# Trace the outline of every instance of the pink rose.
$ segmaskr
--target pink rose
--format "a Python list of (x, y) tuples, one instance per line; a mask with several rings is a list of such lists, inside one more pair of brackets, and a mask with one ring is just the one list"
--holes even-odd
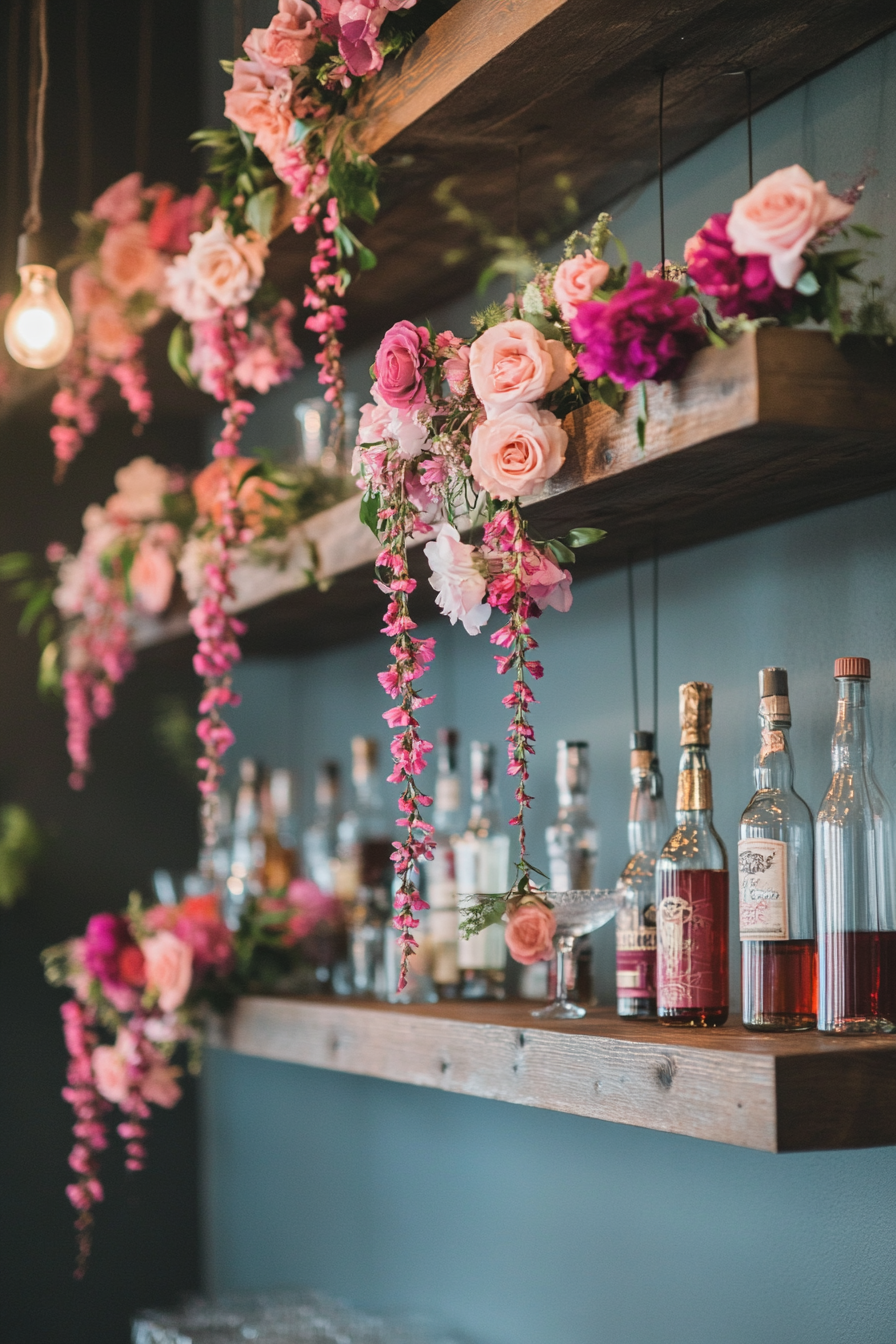
[(140, 1080), (139, 1087), (141, 1095), (146, 1102), (155, 1104), (165, 1108), (172, 1108), (181, 1097), (182, 1091), (176, 1080), (181, 1074), (181, 1069), (166, 1064), (160, 1061), (152, 1063)]
[(609, 273), (609, 265), (605, 260), (595, 258), (590, 250), (563, 261), (558, 267), (553, 284), (553, 291), (564, 319), (569, 322), (576, 314), (579, 304), (591, 300), (594, 291), (601, 288)]
[(319, 36), (317, 18), (313, 8), (302, 0), (280, 0), (279, 11), (266, 29), (253, 29), (244, 43), (244, 49), (252, 61), (261, 59), (274, 66), (286, 68), (303, 66), (309, 61), (314, 52)]
[(246, 132), (254, 135), (257, 146), (272, 162), (287, 143), (296, 114), (293, 108), (294, 84), (287, 71), (261, 62), (239, 59), (234, 64), (232, 88), (225, 93), (225, 114), (233, 123)]
[(537, 551), (537, 557), (539, 562), (536, 569), (530, 570), (526, 566), (526, 590), (529, 596), (541, 610), (551, 607), (562, 612), (569, 610), (572, 604), (571, 576), (568, 570), (561, 569), (546, 551)]
[(436, 538), (423, 548), (432, 572), (429, 582), (438, 595), (436, 601), (439, 608), (455, 625), (459, 618), (468, 634), (476, 635), (489, 618), (492, 609), (484, 600), (487, 586), (488, 564), (474, 546), (462, 542), (456, 528), (447, 523), (442, 525)]
[(289, 884), (286, 894), (285, 910), (288, 916), (286, 923), (292, 937), (298, 941), (313, 933), (321, 924), (339, 928), (342, 920), (342, 906), (337, 898), (321, 891), (317, 884), (309, 879), (297, 878)]
[(824, 181), (815, 182), (801, 166), (795, 165), (772, 173), (760, 181), (744, 196), (734, 202), (727, 224), (727, 232), (736, 255), (768, 255), (773, 278), (784, 289), (791, 289), (804, 268), (801, 255), (806, 246), (828, 225), (841, 221), (851, 214), (853, 206), (830, 194)]
[(109, 226), (98, 252), (102, 279), (112, 290), (126, 299), (141, 291), (154, 295), (158, 293), (164, 282), (164, 264), (159, 254), (149, 243), (149, 224), (136, 220), (127, 224)]
[(472, 474), (479, 488), (486, 490), (495, 498), (506, 499), (538, 493), (547, 481), (557, 473), (565, 460), (568, 438), (559, 421), (551, 412), (520, 404), (478, 425), (473, 432), (470, 445)]
[(189, 322), (200, 321), (214, 316), (218, 310), (237, 307), (249, 301), (263, 279), (268, 250), (266, 241), (255, 233), (234, 235), (219, 217), (205, 233), (192, 235), (190, 253), (185, 257), (176, 257), (166, 273), (169, 305)]
[(127, 322), (121, 310), (114, 301), (99, 304), (90, 311), (87, 322), (87, 338), (91, 354), (106, 360), (115, 362), (128, 357), (135, 352), (139, 339)]
[(114, 225), (124, 225), (139, 218), (142, 207), (142, 174), (134, 172), (113, 184), (95, 200), (91, 213), (97, 218), (105, 220)]
[(566, 381), (574, 367), (573, 358), (561, 341), (548, 340), (530, 322), (512, 319), (488, 329), (473, 342), (470, 352), (470, 375), (474, 390), (490, 417), (518, 404), (536, 402)]
[(402, 409), (424, 404), (427, 400), (427, 392), (424, 380), (424, 371), (434, 365), (434, 360), (428, 352), (429, 333), (425, 327), (417, 327), (408, 321), (400, 321), (392, 326), (383, 336), (374, 364), (374, 373), (379, 398), (390, 406)]
[(192, 949), (173, 933), (162, 930), (144, 941), (141, 946), (146, 964), (147, 988), (158, 992), (158, 1003), (162, 1012), (172, 1012), (181, 1006), (191, 987), (193, 955)]
[(169, 605), (175, 575), (175, 567), (166, 547), (156, 544), (147, 536), (142, 540), (132, 563), (129, 578), (135, 600), (145, 613), (160, 615)]
[(117, 491), (106, 501), (106, 514), (130, 521), (147, 521), (162, 516), (164, 509), (164, 497), (169, 487), (169, 474), (167, 468), (157, 463), (150, 456), (144, 455), (134, 459), (126, 466), (117, 471), (114, 478)]
[(526, 965), (551, 959), (553, 951), (553, 938), (556, 931), (556, 919), (552, 910), (535, 898), (524, 898), (524, 902), (510, 913), (505, 928), (505, 942), (512, 957), (519, 963)]
[(127, 1098), (130, 1085), (128, 1065), (124, 1055), (115, 1047), (101, 1044), (94, 1049), (91, 1060), (94, 1079), (98, 1091), (108, 1101), (114, 1104), (119, 1104)]
[(92, 309), (101, 304), (114, 302), (114, 297), (109, 289), (100, 282), (91, 263), (84, 263), (72, 272), (70, 280), (70, 288), (72, 309), (75, 316), (80, 317), (88, 315)]

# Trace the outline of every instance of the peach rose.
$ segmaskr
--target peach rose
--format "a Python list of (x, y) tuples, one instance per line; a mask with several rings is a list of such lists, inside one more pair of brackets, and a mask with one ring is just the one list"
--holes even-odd
[(167, 468), (157, 463), (147, 454), (134, 459), (126, 466), (117, 471), (114, 478), (117, 491), (106, 501), (106, 513), (119, 518), (136, 521), (147, 521), (159, 517), (163, 512), (163, 498), (169, 488), (169, 474)]
[(296, 114), (293, 107), (294, 85), (288, 72), (262, 62), (238, 59), (234, 64), (232, 88), (225, 93), (225, 114), (235, 125), (254, 136), (258, 148), (272, 161), (287, 144)]
[(552, 910), (539, 900), (526, 897), (509, 915), (505, 930), (505, 941), (509, 951), (514, 960), (525, 965), (550, 959), (553, 952), (553, 938), (556, 931), (556, 919)]
[(175, 266), (185, 265), (195, 286), (205, 294), (214, 304), (223, 309), (236, 307), (245, 303), (254, 295), (264, 276), (264, 265), (269, 251), (265, 240), (255, 233), (234, 235), (218, 218), (205, 233), (192, 235), (190, 252), (187, 257), (175, 259)]
[(511, 499), (518, 496), (535, 494), (557, 473), (565, 459), (568, 438), (559, 421), (551, 412), (521, 404), (478, 425), (473, 432), (470, 445), (472, 474), (479, 487), (498, 499)]
[(159, 254), (149, 243), (149, 224), (135, 220), (123, 225), (111, 225), (107, 230), (98, 252), (102, 280), (114, 291), (126, 299), (141, 291), (154, 295), (158, 293), (164, 284), (164, 264)]
[(601, 288), (609, 273), (609, 264), (605, 261), (594, 257), (590, 250), (563, 261), (558, 267), (553, 284), (553, 291), (564, 319), (569, 322), (576, 315), (579, 304), (591, 300), (594, 291)]
[(153, 1063), (141, 1079), (139, 1086), (141, 1095), (146, 1102), (155, 1104), (165, 1108), (172, 1108), (181, 1097), (182, 1091), (176, 1080), (182, 1073), (182, 1069), (159, 1062)]
[[(219, 524), (222, 516), (221, 492), (224, 481), (228, 477), (235, 487), (258, 459), (236, 457), (215, 460), (200, 472), (193, 481), (192, 488), (198, 514)], [(264, 521), (269, 499), (276, 496), (278, 492), (275, 484), (254, 476), (247, 479), (239, 490), (238, 499), (247, 526), (258, 529)]]
[(125, 358), (134, 351), (137, 341), (136, 335), (126, 321), (119, 307), (110, 298), (110, 302), (99, 304), (90, 311), (87, 322), (87, 337), (91, 353), (109, 361), (116, 361)]
[(158, 1003), (162, 1012), (173, 1012), (182, 1004), (191, 986), (193, 954), (191, 948), (171, 932), (160, 931), (140, 944), (146, 964), (147, 988), (158, 992)]
[(131, 588), (138, 605), (148, 614), (161, 614), (169, 604), (175, 576), (175, 567), (166, 547), (158, 544), (148, 535), (141, 542), (133, 561), (129, 576)]
[(129, 1091), (129, 1075), (127, 1062), (123, 1054), (113, 1046), (101, 1045), (94, 1049), (91, 1059), (94, 1080), (98, 1091), (106, 1100), (114, 1104), (118, 1104), (125, 1100)]
[(314, 52), (318, 38), (318, 25), (316, 12), (303, 0), (280, 0), (279, 9), (267, 29), (253, 29), (244, 43), (244, 49), (252, 61), (266, 61), (276, 67), (299, 67), (307, 63)]
[(471, 346), (469, 368), (474, 391), (485, 406), (488, 416), (495, 415), (512, 406), (537, 401), (566, 381), (574, 367), (574, 361), (561, 341), (548, 340), (530, 322), (513, 319), (487, 329)]
[(795, 165), (777, 171), (762, 179), (744, 196), (734, 202), (727, 224), (727, 232), (735, 253), (742, 256), (768, 255), (773, 277), (782, 288), (791, 289), (804, 268), (800, 254), (825, 226), (841, 221), (851, 214), (853, 206), (831, 195), (823, 181), (815, 182), (801, 166)]

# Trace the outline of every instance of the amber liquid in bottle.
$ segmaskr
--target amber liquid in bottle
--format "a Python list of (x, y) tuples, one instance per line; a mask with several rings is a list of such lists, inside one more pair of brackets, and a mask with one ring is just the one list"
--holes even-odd
[(723, 1025), (728, 1017), (729, 874), (726, 851), (712, 824), (712, 791), (708, 757), (712, 702), (712, 685), (693, 681), (680, 687), (681, 743), (683, 750), (678, 781), (675, 830), (663, 848), (657, 863), (657, 1020), (668, 1025), (710, 1027)]

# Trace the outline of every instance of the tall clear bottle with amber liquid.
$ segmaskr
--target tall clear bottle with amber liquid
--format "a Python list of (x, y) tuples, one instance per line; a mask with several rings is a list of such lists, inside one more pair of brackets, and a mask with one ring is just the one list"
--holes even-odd
[(809, 807), (793, 789), (793, 762), (789, 738), (791, 719), (787, 671), (782, 668), (763, 668), (759, 674), (760, 748), (754, 766), (755, 792), (741, 818), (738, 848), (739, 915), (744, 1027), (759, 1031), (792, 1031), (812, 1029), (816, 1024), (816, 958), (813, 867), (813, 819)]
[(630, 760), (632, 784), (628, 828), (630, 858), (621, 875), (619, 885), (624, 889), (624, 898), (616, 918), (616, 960), (617, 1014), (624, 1018), (655, 1018), (657, 1013), (656, 990), (656, 862), (668, 828), (662, 777), (654, 747), (654, 733), (636, 730), (632, 735)]
[[(495, 752), (491, 743), (471, 742), (471, 814), (466, 829), (453, 845), (459, 908), (462, 912), (478, 895), (507, 894), (510, 884), (510, 837), (505, 827), (495, 781)], [(504, 999), (506, 992), (506, 974), (507, 952), (503, 925), (498, 922), (469, 938), (458, 937), (458, 958), (462, 997), (476, 999)]]
[(657, 935), (657, 1014), (659, 1021), (671, 1025), (707, 1027), (724, 1025), (729, 1013), (729, 877), (726, 850), (713, 825), (709, 746), (712, 710), (712, 684), (692, 681), (679, 688), (682, 757), (680, 763), (676, 803), (676, 827), (660, 853), (656, 873)]

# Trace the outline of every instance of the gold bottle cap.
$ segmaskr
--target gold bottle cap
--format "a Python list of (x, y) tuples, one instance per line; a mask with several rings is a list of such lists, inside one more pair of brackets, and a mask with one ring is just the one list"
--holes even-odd
[(679, 707), (681, 730), (680, 742), (682, 746), (694, 745), (709, 746), (712, 715), (712, 683), (696, 682), (683, 683), (679, 689)]

